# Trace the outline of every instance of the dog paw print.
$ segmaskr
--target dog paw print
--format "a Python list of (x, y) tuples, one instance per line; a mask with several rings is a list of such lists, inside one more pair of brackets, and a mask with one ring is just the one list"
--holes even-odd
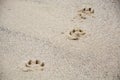
[(25, 63), (23, 68), (21, 69), (25, 72), (38, 70), (43, 71), (44, 70), (44, 66), (45, 66), (44, 62), (38, 61), (40, 60), (36, 60), (32, 61), (34, 60), (29, 60), (29, 61)]
[(68, 39), (73, 40), (77, 40), (82, 36), (86, 34), (84, 31), (78, 28), (75, 28), (69, 32), (68, 35)]
[(94, 15), (94, 9), (90, 8), (84, 8), (78, 11), (78, 15), (79, 15), (81, 19), (86, 19), (87, 17), (92, 15), (93, 13)]

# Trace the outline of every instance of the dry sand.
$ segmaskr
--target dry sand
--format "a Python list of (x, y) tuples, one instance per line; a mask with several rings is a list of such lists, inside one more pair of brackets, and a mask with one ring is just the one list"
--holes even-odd
[[(0, 80), (120, 80), (120, 24), (120, 2), (117, 0), (0, 0)], [(22, 68), (24, 63), (30, 59), (37, 59), (45, 63), (44, 69), (43, 71), (37, 70), (39, 71), (30, 71), (26, 72), (22, 71), (21, 66)], [(87, 33), (78, 40), (70, 40), (66, 38), (65, 34), (75, 27), (79, 27)], [(90, 7), (95, 10), (94, 17), (87, 17), (87, 19), (81, 21), (77, 15), (77, 11), (83, 7)], [(73, 18), (76, 17), (78, 18)]]

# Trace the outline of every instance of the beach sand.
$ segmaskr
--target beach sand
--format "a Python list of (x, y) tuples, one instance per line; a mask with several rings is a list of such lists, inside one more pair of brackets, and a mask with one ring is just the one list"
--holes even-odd
[[(120, 0), (0, 0), (0, 80), (120, 80), (120, 23)], [(34, 67), (30, 68), (33, 71), (24, 71), (23, 68), (26, 67), (25, 64), (30, 60), (34, 61), (39, 60), (40, 62), (44, 62), (43, 70), (35, 70)], [(86, 33), (77, 40), (72, 40), (68, 39), (69, 32), (77, 27), (81, 29)], [(94, 9), (94, 14), (89, 15), (85, 15), (87, 19), (82, 19), (79, 15), (79, 10), (84, 8), (90, 8)], [(31, 62), (30, 65), (34, 65)]]

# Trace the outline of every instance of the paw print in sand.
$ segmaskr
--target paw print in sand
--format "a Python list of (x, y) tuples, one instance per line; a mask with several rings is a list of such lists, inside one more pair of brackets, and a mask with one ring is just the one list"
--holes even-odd
[(29, 61), (25, 63), (23, 68), (21, 69), (25, 72), (38, 70), (43, 71), (44, 70), (44, 66), (45, 66), (44, 62), (40, 62), (39, 60), (32, 61), (34, 60), (29, 60)]
[(94, 15), (94, 9), (90, 8), (84, 8), (78, 11), (78, 15), (79, 15), (81, 19), (86, 19), (87, 17), (92, 15), (93, 13)]
[(82, 36), (86, 34), (84, 31), (78, 28), (74, 28), (73, 30), (68, 33), (68, 39), (73, 40), (77, 40)]

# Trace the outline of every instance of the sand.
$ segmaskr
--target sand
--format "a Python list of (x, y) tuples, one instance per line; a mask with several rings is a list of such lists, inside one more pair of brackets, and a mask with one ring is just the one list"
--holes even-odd
[[(120, 24), (120, 0), (0, 0), (0, 80), (120, 80)], [(25, 64), (30, 60), (39, 60), (44, 63), (43, 70), (34, 70), (34, 67), (32, 67), (33, 71), (26, 71), (28, 72), (23, 71), (23, 67), (25, 67)], [(67, 38), (68, 32), (77, 27), (81, 29), (87, 33), (81, 37), (77, 40), (71, 40)], [(90, 7), (95, 10), (93, 15), (88, 15), (86, 19), (80, 19), (80, 16), (78, 16), (78, 11), (85, 7)]]

